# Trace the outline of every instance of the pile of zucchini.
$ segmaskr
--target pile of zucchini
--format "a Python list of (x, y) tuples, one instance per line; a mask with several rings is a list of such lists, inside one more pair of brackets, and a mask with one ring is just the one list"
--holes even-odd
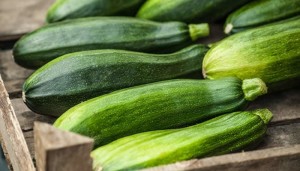
[[(15, 62), (25, 68), (37, 69), (23, 84), (23, 99), (28, 108), (37, 113), (57, 117), (54, 127), (92, 137), (95, 141), (95, 150), (91, 153), (95, 170), (134, 170), (191, 159), (228, 153), (256, 146), (264, 136), (273, 114), (267, 109), (259, 109), (252, 111), (244, 111), (248, 103), (269, 92), (275, 92), (300, 85), (300, 0), (283, 0), (243, 0), (229, 2), (225, 0), (97, 0), (57, 0), (49, 10), (47, 16), (48, 24), (22, 37), (15, 45), (13, 51)], [(231, 35), (209, 46), (197, 43), (200, 38), (211, 35), (208, 24), (202, 22), (225, 22), (224, 32)], [(199, 79), (191, 79), (192, 74)]]

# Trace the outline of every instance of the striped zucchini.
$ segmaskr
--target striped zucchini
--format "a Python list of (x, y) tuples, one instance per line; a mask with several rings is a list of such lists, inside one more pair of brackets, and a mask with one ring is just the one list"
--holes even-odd
[(250, 146), (258, 144), (266, 133), (267, 125), (272, 117), (272, 113), (266, 109), (261, 109), (253, 111), (237, 112), (223, 115), (202, 123), (192, 126), (180, 129), (162, 130), (142, 133), (122, 138), (104, 146), (100, 147), (92, 152), (91, 155), (93, 159), (94, 170), (110, 171), (115, 170), (137, 170), (149, 167), (172, 163), (190, 159), (223, 154), (241, 150)]
[(230, 12), (239, 7), (250, 1), (251, 0), (240, 0), (232, 1), (228, 2), (228, 0), (147, 0), (142, 6), (138, 12), (136, 17), (157, 21), (180, 21), (184, 22), (205, 21), (217, 20), (226, 16)]
[(76, 19), (50, 24), (45, 26), (21, 38), (15, 45), (13, 50), (14, 60), (20, 65), (29, 68), (37, 68), (45, 64), (55, 58), (72, 52), (100, 49), (119, 49), (146, 52), (154, 52), (182, 44), (186, 42), (191, 42), (209, 34), (209, 29), (207, 24), (193, 24), (189, 25), (179, 22), (173, 22), (161, 23), (127, 17), (94, 17), (90, 18)]
[(68, 19), (80, 18), (94, 16), (100, 16), (123, 15), (134, 15), (140, 6), (146, 0), (56, 0), (54, 4), (49, 8), (47, 15), (47, 22), (51, 23)]
[(205, 56), (203, 63), (203, 76), (212, 79), (216, 79), (231, 76), (236, 76), (242, 79), (257, 77), (262, 79), (272, 91), (279, 90), (300, 84), (300, 18), (278, 23), (242, 32), (231, 36), (214, 45)]
[(226, 21), (225, 28), (225, 32), (226, 34), (239, 32), (245, 30), (263, 25), (278, 21), (300, 15), (300, 0), (256, 0), (246, 5), (229, 15)]
[(70, 108), (81, 102), (100, 95), (124, 88), (147, 83), (174, 78), (180, 76), (196, 71), (201, 71), (201, 64), (204, 56), (208, 49), (203, 45), (193, 45), (175, 53), (162, 55), (141, 53), (122, 50), (98, 50), (78, 52), (65, 55), (54, 60), (39, 69), (26, 80), (23, 86), (23, 98), (28, 107), (37, 113), (58, 116)]
[(259, 79), (252, 79), (242, 81), (234, 77), (232, 78), (226, 78), (218, 80), (169, 80), (130, 88), (113, 92), (87, 101), (73, 107), (56, 120), (54, 126), (61, 129), (74, 132), (94, 138), (96, 147), (106, 144), (119, 138), (138, 133), (148, 131), (180, 127), (193, 124), (206, 119), (211, 118), (224, 113), (235, 111), (244, 107), (249, 100), (253, 100), (257, 97), (266, 93), (266, 85)]

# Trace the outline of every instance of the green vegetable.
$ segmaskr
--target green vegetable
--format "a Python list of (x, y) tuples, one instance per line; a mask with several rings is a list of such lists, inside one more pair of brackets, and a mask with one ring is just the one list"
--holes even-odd
[(37, 113), (58, 116), (70, 108), (83, 101), (85, 101), (94, 97), (120, 89), (137, 85), (163, 80), (170, 79), (196, 71), (201, 71), (201, 66), (202, 60), (208, 48), (203, 45), (193, 45), (176, 53), (160, 55), (135, 52), (120, 50), (99, 50), (78, 52), (65, 55), (54, 60), (39, 69), (30, 77), (25, 82), (23, 88), (24, 101), (31, 109)]
[(226, 21), (225, 32), (226, 34), (239, 32), (245, 30), (263, 25), (288, 18), (300, 15), (300, 0), (256, 0), (246, 5), (229, 15)]
[(219, 115), (224, 113), (238, 110), (242, 108), (247, 104), (247, 100), (252, 100), (261, 95), (266, 93), (266, 88), (264, 83), (259, 79), (254, 79), (242, 81), (236, 78), (225, 78), (218, 80), (171, 80), (139, 86), (117, 91), (106, 95), (100, 96), (82, 103), (72, 108), (62, 115), (54, 124), (55, 127), (65, 130), (74, 132), (94, 138), (96, 147), (102, 145), (106, 144), (119, 138), (138, 133), (148, 131), (182, 127), (196, 123)]
[(192, 41), (209, 34), (209, 29), (207, 24), (188, 25), (180, 22), (173, 22), (161, 23), (138, 19), (127, 17), (94, 17), (92, 18), (75, 19), (47, 25), (25, 36), (17, 42), (13, 50), (15, 60), (19, 65), (30, 68), (37, 68), (45, 64), (55, 58), (72, 52), (100, 49), (118, 49), (148, 52), (154, 52)]
[(109, 144), (94, 150), (91, 154), (93, 159), (94, 170), (101, 170), (105, 171), (118, 170), (136, 170), (144, 168), (177, 162), (190, 159), (229, 153), (243, 149), (259, 142), (266, 133), (267, 125), (272, 118), (272, 114), (267, 108), (253, 111), (237, 112), (223, 115), (202, 123), (192, 126), (180, 129), (162, 130), (142, 133), (126, 137), (115, 141)]
[(49, 23), (69, 19), (80, 18), (93, 16), (97, 16), (120, 15), (134, 15), (138, 8), (146, 0), (56, 0), (54, 4), (52, 5), (48, 11), (47, 16), (47, 20)]
[(225, 17), (228, 13), (250, 1), (251, 0), (237, 0), (228, 2), (228, 0), (147, 0), (143, 5), (137, 14), (137, 17), (151, 20), (160, 21), (180, 21), (184, 22), (203, 21), (217, 20)]
[(249, 30), (231, 36), (214, 45), (205, 56), (203, 63), (203, 75), (210, 79), (216, 79), (231, 76), (236, 76), (241, 79), (245, 79), (257, 77), (262, 79), (272, 91), (275, 91), (294, 86), (300, 85), (300, 18), (292, 20), (285, 22), (280, 22), (280, 23)]

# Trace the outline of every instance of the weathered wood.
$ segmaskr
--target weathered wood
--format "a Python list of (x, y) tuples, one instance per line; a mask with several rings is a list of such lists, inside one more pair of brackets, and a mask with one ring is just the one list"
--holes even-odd
[(4, 143), (7, 152), (9, 156), (9, 159), (11, 162), (15, 171), (21, 171), (25, 170), (27, 171), (31, 171), (35, 170), (26, 142), (15, 113), (10, 101), (2, 80), (1, 75), (0, 78), (0, 131), (3, 143)]
[(14, 80), (6, 81), (4, 84), (10, 96), (10, 98), (21, 98), (22, 96), (22, 86), (25, 80), (26, 79), (17, 79), (19, 80)]
[(13, 59), (12, 50), (7, 50), (3, 51), (0, 51), (0, 73), (4, 82), (8, 81), (9, 80), (15, 80), (24, 79), (28, 77), (33, 71), (22, 67), (16, 64)]
[(286, 125), (281, 125), (273, 126), (268, 128), (267, 133), (263, 140), (257, 148), (258, 149), (263, 149), (277, 147), (285, 147), (299, 144), (300, 146), (300, 122), (298, 122), (290, 124)]
[(9, 40), (18, 38), (24, 34), (32, 31), (43, 25), (45, 21), (46, 12), (49, 7), (55, 0), (1, 0), (0, 3), (0, 40)]
[(88, 171), (92, 170), (92, 160), (90, 156), (93, 146), (93, 139), (89, 138), (65, 131), (59, 130), (48, 124), (39, 122), (35, 122), (34, 126), (34, 130), (36, 155), (36, 159), (37, 169), (40, 171)]
[(197, 160), (198, 159), (187, 161), (181, 162), (164, 166), (147, 169), (144, 170), (151, 171), (169, 171), (186, 170), (209, 171), (221, 171), (225, 170), (236, 171), (273, 171), (298, 171), (300, 167), (300, 145), (293, 145), (295, 146), (286, 147), (272, 148), (261, 150), (252, 151), (213, 157), (206, 158)]
[(13, 107), (15, 110), (16, 115), (19, 122), (25, 138), (27, 144), (32, 158), (34, 158), (34, 139), (33, 130), (34, 122), (37, 121), (51, 124), (57, 119), (50, 116), (40, 115), (33, 112), (26, 106), (21, 98), (17, 98), (19, 99), (13, 99), (11, 100)]
[(37, 114), (33, 112), (26, 106), (21, 98), (16, 98), (18, 99), (12, 99), (11, 101), (13, 106), (15, 110), (16, 115), (21, 126), (22, 131), (24, 131), (24, 132), (33, 130), (33, 126), (35, 121), (43, 122), (52, 124), (55, 120), (56, 118), (49, 116), (48, 116)]
[(267, 108), (274, 114), (271, 125), (277, 124), (277, 125), (281, 124), (285, 124), (290, 122), (294, 122), (295, 120), (299, 120), (300, 122), (300, 112), (299, 114), (300, 108), (300, 89), (295, 88), (295, 89), (274, 93), (258, 98), (258, 99), (249, 105), (248, 110), (262, 108)]
[(4, 51), (0, 51), (0, 73), (4, 82), (6, 88), (11, 97), (19, 97), (21, 96), (21, 92), (22, 86), (25, 80), (33, 71), (33, 70), (26, 69), (22, 67), (21, 67), (15, 63), (12, 57), (12, 52), (11, 50), (8, 50)]

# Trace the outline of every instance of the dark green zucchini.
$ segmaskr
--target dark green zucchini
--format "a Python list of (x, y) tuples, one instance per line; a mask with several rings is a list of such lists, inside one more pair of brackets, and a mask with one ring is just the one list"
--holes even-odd
[(147, 0), (142, 6), (138, 12), (136, 17), (157, 21), (180, 21), (184, 22), (205, 21), (211, 21), (220, 19), (226, 16), (230, 12), (239, 7), (250, 1), (251, 0), (237, 0), (228, 2), (228, 0)]
[(275, 91), (300, 85), (300, 18), (296, 19), (269, 25), (246, 31), (230, 36), (213, 46), (206, 55), (203, 62), (203, 75), (210, 79), (214, 79), (231, 76), (236, 76), (242, 79), (257, 77), (263, 79), (271, 91)]
[(123, 15), (135, 15), (136, 12), (145, 0), (56, 0), (54, 4), (49, 8), (47, 15), (47, 22), (51, 23), (68, 19), (80, 18), (94, 16), (100, 16)]
[(224, 113), (238, 110), (246, 106), (248, 100), (253, 100), (267, 91), (264, 83), (259, 79), (252, 79), (242, 81), (234, 77), (217, 80), (169, 80), (130, 88), (113, 92), (87, 101), (73, 107), (56, 120), (54, 126), (61, 129), (74, 132), (94, 138), (96, 147), (103, 145), (122, 137), (142, 132), (148, 131), (182, 127), (187, 125), (191, 125), (196, 123), (219, 115)]
[(200, 37), (207, 36), (209, 33), (209, 29), (207, 24), (189, 25), (179, 22), (173, 22), (161, 23), (127, 17), (95, 17), (91, 18), (75, 19), (47, 25), (21, 38), (15, 45), (13, 52), (15, 61), (20, 65), (29, 68), (37, 68), (57, 57), (73, 52), (100, 49), (119, 49), (146, 52), (156, 52), (159, 50), (164, 50), (171, 47), (196, 40)]
[(180, 129), (162, 130), (142, 133), (122, 138), (104, 146), (100, 147), (92, 152), (91, 155), (93, 159), (94, 170), (110, 171), (117, 170), (137, 170), (160, 165), (174, 163), (180, 161), (191, 159), (223, 154), (241, 150), (259, 143), (262, 139), (266, 132), (268, 124), (272, 117), (272, 113), (266, 109), (262, 109), (253, 111), (237, 112), (223, 115), (196, 125)]
[(26, 80), (23, 87), (23, 98), (28, 107), (37, 113), (58, 116), (70, 108), (83, 101), (120, 89), (137, 85), (175, 78), (196, 71), (201, 71), (201, 66), (202, 60), (208, 48), (203, 45), (193, 45), (175, 53), (162, 55), (141, 53), (122, 50), (99, 50), (78, 52), (65, 55), (54, 60), (39, 69)]
[(300, 15), (300, 0), (256, 0), (246, 5), (229, 15), (226, 21), (225, 28), (225, 33), (229, 34), (230, 33), (234, 33), (238, 32), (263, 25), (282, 20)]

